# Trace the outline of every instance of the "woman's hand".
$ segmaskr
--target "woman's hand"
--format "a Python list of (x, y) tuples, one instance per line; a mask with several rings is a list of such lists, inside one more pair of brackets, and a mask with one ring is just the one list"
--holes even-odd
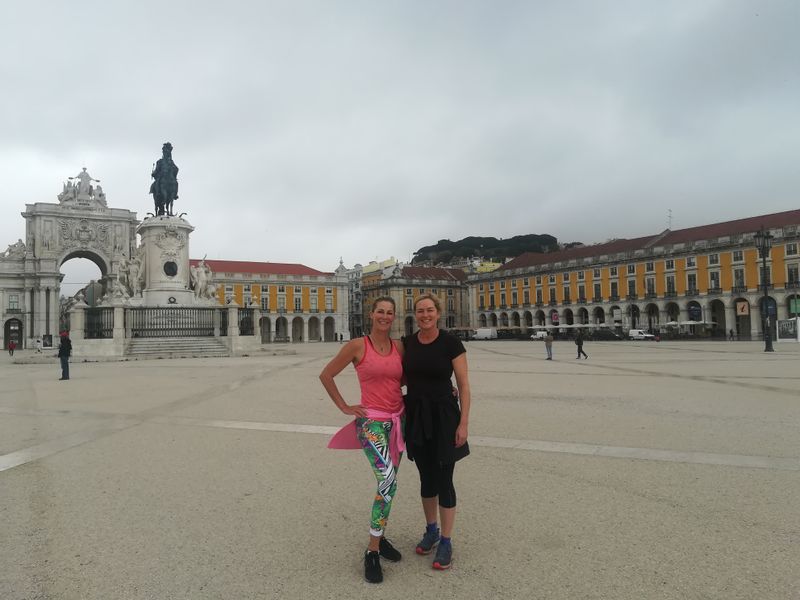
[(455, 441), (455, 446), (460, 447), (464, 445), (467, 441), (468, 435), (468, 427), (466, 423), (463, 422), (459, 424), (456, 430)]
[(345, 414), (350, 415), (357, 417), (362, 418), (366, 417), (366, 411), (364, 407), (360, 405), (345, 405), (339, 409)]

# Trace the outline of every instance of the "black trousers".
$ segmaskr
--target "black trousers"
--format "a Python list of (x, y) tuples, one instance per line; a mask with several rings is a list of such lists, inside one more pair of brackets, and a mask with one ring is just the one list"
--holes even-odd
[(438, 503), (441, 508), (454, 508), (456, 504), (456, 493), (453, 483), (453, 478), (455, 463), (439, 464), (435, 444), (427, 444), (426, 446), (413, 446), (413, 458), (419, 472), (422, 498), (432, 498), (438, 496)]

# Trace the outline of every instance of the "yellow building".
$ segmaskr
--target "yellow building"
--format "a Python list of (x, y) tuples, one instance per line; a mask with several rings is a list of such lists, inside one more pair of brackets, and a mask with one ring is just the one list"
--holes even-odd
[[(257, 325), (263, 342), (298, 342), (335, 341), (348, 335), (348, 285), (346, 271), (342, 264), (334, 273), (322, 272), (301, 264), (219, 260), (205, 259), (206, 264), (211, 268), (218, 301), (223, 304), (234, 302), (245, 309), (257, 310)], [(192, 259), (190, 264), (195, 267), (200, 260)]]
[[(639, 328), (670, 335), (686, 334), (724, 336), (731, 332), (740, 339), (757, 339), (763, 335), (762, 314), (770, 313), (773, 340), (776, 319), (785, 319), (795, 315), (800, 308), (799, 280), (800, 209), (744, 219), (672, 231), (634, 239), (621, 239), (544, 254), (526, 253), (512, 260), (493, 272), (469, 276), (471, 315), (474, 326), (525, 330), (538, 327), (563, 329), (609, 327), (622, 331)], [(772, 247), (766, 262), (769, 300), (764, 303), (760, 259), (753, 236), (762, 226), (772, 234)]]

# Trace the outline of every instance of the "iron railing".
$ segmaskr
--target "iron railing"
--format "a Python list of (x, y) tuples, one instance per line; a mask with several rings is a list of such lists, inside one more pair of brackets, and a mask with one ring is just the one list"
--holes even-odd
[(113, 337), (114, 319), (114, 311), (113, 307), (94, 307), (86, 310), (86, 318), (85, 322), (84, 335), (86, 339), (109, 339)]
[[(132, 307), (125, 310), (125, 327), (132, 337), (143, 337), (147, 338), (160, 337), (208, 337), (214, 335), (214, 308), (174, 307)], [(221, 310), (221, 315), (226, 315), (227, 310)]]
[(220, 311), (220, 323), (219, 336), (228, 336), (228, 309), (224, 309)]
[(254, 312), (252, 308), (240, 308), (238, 312), (238, 318), (239, 334), (243, 336), (250, 336), (254, 335), (254, 321), (253, 323)]

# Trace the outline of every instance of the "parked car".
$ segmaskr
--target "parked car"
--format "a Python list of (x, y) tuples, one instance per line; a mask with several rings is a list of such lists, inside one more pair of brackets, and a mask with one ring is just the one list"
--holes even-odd
[(640, 329), (631, 329), (628, 333), (628, 338), (632, 340), (655, 340), (656, 336), (645, 331)]
[(547, 336), (548, 334), (546, 330), (541, 330), (534, 332), (530, 337), (531, 340), (544, 340)]
[(497, 339), (498, 335), (496, 328), (477, 328), (474, 338), (476, 340)]
[(596, 329), (590, 333), (590, 339), (597, 341), (614, 341), (624, 339), (620, 335), (609, 329)]

